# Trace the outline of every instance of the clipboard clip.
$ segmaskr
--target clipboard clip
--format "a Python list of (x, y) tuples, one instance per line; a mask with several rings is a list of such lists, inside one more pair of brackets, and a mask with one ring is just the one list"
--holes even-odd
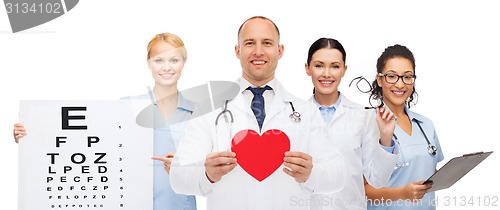
[(477, 152), (465, 154), (461, 157), (464, 157), (473, 156), (478, 155), (485, 154), (485, 153), (481, 151), (482, 152)]

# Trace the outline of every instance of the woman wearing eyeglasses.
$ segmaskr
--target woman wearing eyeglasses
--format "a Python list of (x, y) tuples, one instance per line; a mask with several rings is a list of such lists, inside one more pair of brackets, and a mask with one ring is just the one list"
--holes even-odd
[(397, 125), (394, 132), (396, 140), (400, 145), (400, 157), (391, 178), (384, 188), (378, 189), (373, 188), (370, 184), (365, 183), (365, 188), (368, 201), (368, 209), (435, 209), (434, 192), (427, 192), (432, 186), (432, 184), (424, 184), (424, 181), (435, 172), (437, 163), (444, 159), (437, 135), (433, 124), (428, 118), (409, 110), (410, 104), (414, 104), (417, 96), (415, 89), (415, 60), (413, 54), (407, 47), (400, 45), (395, 45), (386, 48), (377, 61), (377, 71), (376, 80), (372, 83), (373, 89), (370, 97), (375, 100), (379, 100), (384, 104), (394, 113), (397, 118)]
[(395, 150), (395, 143), (392, 139), (396, 122), (392, 113), (387, 109), (383, 107), (372, 110), (367, 110), (359, 104), (352, 102), (337, 89), (347, 69), (346, 60), (346, 53), (343, 47), (337, 40), (329, 38), (320, 38), (311, 45), (305, 67), (306, 73), (311, 77), (314, 88), (314, 95), (308, 100), (312, 103), (316, 104), (322, 115), (324, 122), (328, 127), (329, 135), (343, 156), (345, 161), (348, 173), (345, 188), (337, 193), (326, 195), (312, 195), (311, 200), (311, 209), (366, 209), (366, 203), (363, 176), (374, 186), (382, 187), (389, 179), (398, 158)]

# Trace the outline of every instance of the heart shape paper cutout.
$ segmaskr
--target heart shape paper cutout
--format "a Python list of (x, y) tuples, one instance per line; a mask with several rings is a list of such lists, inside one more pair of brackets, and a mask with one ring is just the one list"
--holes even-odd
[(283, 162), (285, 152), (290, 150), (290, 142), (288, 136), (283, 132), (281, 130), (275, 129), (268, 130), (260, 136), (255, 130), (241, 130), (233, 137), (231, 150), (236, 153), (237, 162), (246, 172), (260, 182), (267, 178), (278, 169)]

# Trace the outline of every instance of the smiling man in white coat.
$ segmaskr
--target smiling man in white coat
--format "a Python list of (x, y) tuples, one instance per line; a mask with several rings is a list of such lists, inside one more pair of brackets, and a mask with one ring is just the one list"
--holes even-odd
[(186, 133), (177, 150), (170, 172), (170, 179), (172, 187), (177, 193), (207, 196), (207, 210), (239, 209), (257, 210), (296, 209), (310, 209), (310, 195), (316, 193), (331, 193), (339, 191), (344, 187), (346, 178), (344, 162), (332, 142), (327, 137), (326, 128), (316, 107), (288, 93), (275, 77), (275, 72), (279, 59), (283, 56), (284, 47), (279, 41), (280, 35), (277, 26), (267, 17), (256, 16), (247, 19), (238, 30), (238, 43), (235, 47), (236, 56), (241, 60), (242, 76), (237, 82), (240, 86), (240, 93), (233, 99), (228, 99), (224, 108), (189, 121)]

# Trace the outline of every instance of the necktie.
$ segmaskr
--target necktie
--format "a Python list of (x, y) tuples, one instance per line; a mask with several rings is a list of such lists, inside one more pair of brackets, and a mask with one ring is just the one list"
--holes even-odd
[(264, 99), (263, 95), (262, 95), (265, 90), (272, 90), (272, 88), (271, 87), (266, 85), (265, 87), (259, 88), (248, 87), (247, 90), (250, 90), (254, 95), (253, 100), (252, 98), (251, 108), (257, 120), (258, 125), (260, 130), (262, 129), (262, 125), (265, 118), (265, 106)]

